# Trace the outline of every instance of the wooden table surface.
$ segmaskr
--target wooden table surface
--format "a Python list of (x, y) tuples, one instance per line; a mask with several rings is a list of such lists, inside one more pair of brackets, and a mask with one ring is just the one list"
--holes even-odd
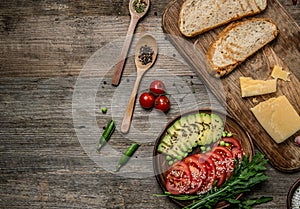
[[(168, 1), (152, 1), (150, 10), (147, 15), (139, 24), (136, 30), (137, 36), (146, 32), (153, 34), (158, 39), (159, 55), (155, 64), (143, 78), (139, 93), (143, 90), (156, 78), (165, 81), (171, 99), (172, 107), (168, 114), (163, 114), (154, 110), (146, 111), (136, 104), (131, 128), (129, 134), (122, 134), (119, 130), (122, 118), (135, 78), (135, 68), (131, 48), (120, 85), (116, 87), (111, 86), (111, 67), (116, 61), (130, 21), (127, 1), (82, 0), (68, 1), (46, 0), (34, 1), (24, 0), (22, 1), (0, 1), (0, 156), (0, 208), (124, 208), (128, 209), (153, 208), (179, 208), (167, 198), (152, 196), (162, 192), (153, 174), (152, 163), (153, 145), (161, 130), (168, 121), (185, 111), (196, 108), (214, 108), (222, 110), (217, 100), (205, 87), (200, 80), (165, 37), (161, 27), (161, 18)], [(300, 176), (300, 172), (282, 173), (268, 165), (267, 174), (271, 179), (249, 192), (249, 197), (272, 196), (274, 200), (266, 204), (260, 205), (255, 208), (282, 209), (286, 208), (286, 198), (289, 188)], [(116, 120), (117, 128), (107, 146), (98, 154), (94, 152), (97, 141), (107, 123), (112, 117)], [(141, 146), (126, 166), (118, 173), (112, 172), (119, 157), (131, 142), (139, 142)], [(291, 0), (279, 0), (294, 20), (300, 25), (300, 3), (293, 5)], [(105, 115), (100, 111), (104, 106), (109, 109)]]

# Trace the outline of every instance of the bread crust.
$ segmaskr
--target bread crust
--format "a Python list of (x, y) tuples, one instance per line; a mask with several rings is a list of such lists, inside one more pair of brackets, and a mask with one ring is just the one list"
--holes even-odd
[[(270, 42), (275, 39), (278, 34), (278, 29), (276, 25), (271, 19), (267, 18), (253, 18), (246, 20), (232, 23), (228, 26), (221, 32), (219, 34), (214, 42), (212, 42), (208, 49), (206, 56), (206, 64), (208, 72), (216, 77), (221, 77), (226, 75), (233, 71), (233, 69), (243, 62), (249, 57)], [(213, 57), (216, 49), (218, 45), (224, 41), (229, 33), (230, 32), (235, 29), (242, 25), (246, 24), (254, 21), (261, 21), (261, 22), (265, 21), (272, 24), (274, 26), (275, 30), (273, 31), (273, 35), (269, 37), (269, 39), (262, 44), (261, 44), (259, 49), (257, 50), (250, 51), (247, 55), (242, 58), (244, 59), (237, 60), (232, 64), (227, 65), (222, 67), (218, 66), (213, 63)], [(248, 38), (243, 36), (244, 40)]]
[[(240, 16), (237, 12), (234, 17), (226, 19), (222, 21), (218, 22), (213, 25), (209, 26), (211, 27), (206, 27), (200, 30), (195, 30), (194, 32), (190, 33), (186, 33), (181, 26), (181, 22), (183, 21), (184, 17), (183, 10), (188, 6), (186, 5), (192, 1), (196, 1), (194, 0), (185, 0), (181, 7), (178, 22), (178, 26), (180, 31), (184, 36), (189, 37), (194, 37), (208, 31), (221, 26), (229, 23), (233, 21), (241, 19), (245, 17), (252, 16), (260, 13), (267, 8), (267, 1), (265, 1), (265, 6), (262, 8), (261, 8), (257, 6), (257, 10), (252, 9), (251, 12), (246, 12), (244, 9)], [(249, 0), (245, 0), (249, 6)], [(256, 5), (256, 3), (256, 0), (254, 1)], [(242, 9), (242, 4), (241, 7)]]

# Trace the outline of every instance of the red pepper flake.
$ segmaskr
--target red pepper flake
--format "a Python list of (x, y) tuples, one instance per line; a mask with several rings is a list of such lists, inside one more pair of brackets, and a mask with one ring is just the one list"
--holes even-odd
[(295, 5), (297, 4), (297, 0), (292, 0), (294, 6)]

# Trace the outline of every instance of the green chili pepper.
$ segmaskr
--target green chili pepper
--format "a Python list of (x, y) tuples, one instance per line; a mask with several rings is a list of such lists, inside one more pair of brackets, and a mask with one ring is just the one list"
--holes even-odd
[(115, 123), (114, 120), (111, 120), (107, 125), (107, 126), (101, 137), (97, 146), (97, 151), (99, 152), (101, 149), (106, 143), (110, 138), (114, 131), (116, 126), (115, 127)]
[(139, 147), (140, 145), (136, 143), (133, 144), (128, 148), (120, 159), (116, 168), (116, 172), (119, 171), (122, 166), (125, 165), (130, 158), (135, 152)]

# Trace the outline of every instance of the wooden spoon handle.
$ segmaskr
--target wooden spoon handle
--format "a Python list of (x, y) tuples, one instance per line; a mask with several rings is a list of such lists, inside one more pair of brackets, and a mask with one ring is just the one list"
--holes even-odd
[(139, 19), (135, 16), (132, 16), (130, 23), (125, 40), (123, 46), (118, 62), (114, 67), (114, 73), (112, 79), (112, 85), (117, 86), (119, 85), (120, 80), (123, 70), (127, 54), (130, 46), (135, 28)]
[(136, 98), (137, 93), (141, 79), (144, 73), (143, 71), (137, 71), (137, 76), (132, 92), (131, 96), (128, 103), (127, 108), (125, 112), (121, 126), (121, 132), (123, 133), (127, 133), (129, 130), (133, 113), (134, 108), (135, 104)]

